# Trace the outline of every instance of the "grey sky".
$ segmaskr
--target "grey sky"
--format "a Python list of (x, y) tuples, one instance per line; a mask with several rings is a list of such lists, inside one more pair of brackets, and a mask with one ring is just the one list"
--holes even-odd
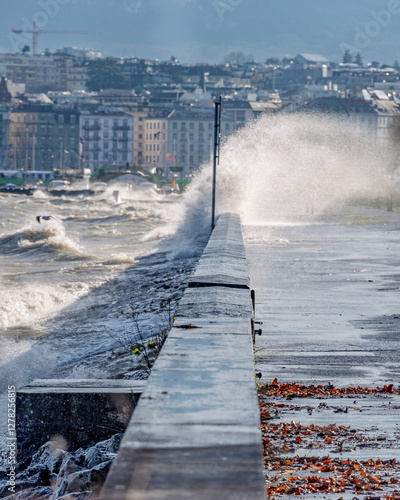
[(105, 54), (117, 56), (133, 56), (166, 59), (173, 55), (183, 62), (220, 62), (229, 52), (238, 50), (253, 54), (256, 61), (263, 61), (272, 56), (293, 56), (300, 52), (318, 52), (332, 60), (341, 61), (344, 48), (349, 47), (352, 52), (361, 52), (365, 61), (376, 60), (389, 63), (400, 58), (400, 0), (260, 0), (12, 0), (1, 0), (3, 14), (0, 19), (0, 52), (14, 52), (19, 44), (25, 40), (31, 46), (31, 36), (25, 39), (22, 35), (10, 37), (11, 28), (29, 28), (29, 24), (36, 20), (41, 29), (86, 30), (88, 35), (57, 35), (43, 34), (39, 36), (38, 50), (51, 49), (66, 46), (85, 46), (102, 50)]

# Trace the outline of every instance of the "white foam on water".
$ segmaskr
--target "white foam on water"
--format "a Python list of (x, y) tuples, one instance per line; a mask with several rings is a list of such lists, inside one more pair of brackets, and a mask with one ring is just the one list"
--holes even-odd
[(0, 290), (0, 328), (6, 329), (18, 327), (31, 326), (44, 322), (87, 293), (91, 287), (87, 284), (80, 283), (60, 285), (39, 284), (25, 284), (19, 287), (5, 287)]

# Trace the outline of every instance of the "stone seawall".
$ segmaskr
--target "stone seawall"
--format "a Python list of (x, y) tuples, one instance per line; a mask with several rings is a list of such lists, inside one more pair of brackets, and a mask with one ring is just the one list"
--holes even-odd
[(168, 499), (185, 499), (252, 500), (265, 499), (265, 488), (262, 467), (260, 421), (255, 381), (251, 322), (253, 315), (244, 245), (239, 217), (230, 213), (219, 217), (217, 224), (179, 305), (175, 323), (157, 360), (138, 404), (129, 423), (116, 459), (107, 478), (102, 494), (103, 500)]

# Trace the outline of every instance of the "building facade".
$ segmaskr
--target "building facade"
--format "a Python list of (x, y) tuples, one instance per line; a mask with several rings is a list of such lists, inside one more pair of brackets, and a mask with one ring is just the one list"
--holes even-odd
[[(35, 172), (52, 172), (55, 168), (72, 169), (80, 167), (79, 143), (79, 111), (73, 108), (61, 107), (45, 104), (34, 103), (23, 105), (10, 112), (10, 129), (9, 168), (16, 171), (23, 171), (27, 177), (30, 171)], [(43, 178), (48, 178), (45, 173)]]
[(144, 166), (149, 170), (159, 174), (160, 175), (165, 175), (167, 162), (168, 162), (168, 116), (155, 115), (144, 118)]
[(7, 170), (8, 166), (9, 139), (9, 112), (8, 108), (0, 106), (0, 170)]
[(132, 148), (133, 162), (134, 166), (143, 167), (145, 163), (145, 119), (148, 117), (149, 111), (147, 107), (141, 108), (141, 107), (136, 109), (130, 108), (132, 109), (126, 112), (132, 117), (132, 135), (133, 143)]
[[(212, 157), (214, 145), (214, 110), (192, 110), (174, 110), (168, 117), (168, 124), (167, 126), (168, 134), (165, 169), (165, 175), (168, 177), (177, 176), (181, 178), (187, 178), (205, 162)], [(244, 118), (239, 120), (236, 112), (232, 113), (226, 111), (223, 117), (221, 127), (221, 138), (224, 138), (246, 123), (245, 114), (241, 115)]]
[(83, 155), (86, 168), (89, 168), (93, 171), (104, 166), (129, 167), (133, 162), (133, 120), (131, 116), (115, 108), (105, 108), (94, 111), (85, 110), (81, 111), (80, 130), (80, 135), (84, 150)]
[(40, 91), (44, 89), (50, 89), (57, 88), (58, 80), (58, 74), (56, 62), (52, 56), (33, 56), (17, 54), (0, 54), (0, 75), (5, 77), (9, 80), (16, 84), (25, 84), (28, 92)]

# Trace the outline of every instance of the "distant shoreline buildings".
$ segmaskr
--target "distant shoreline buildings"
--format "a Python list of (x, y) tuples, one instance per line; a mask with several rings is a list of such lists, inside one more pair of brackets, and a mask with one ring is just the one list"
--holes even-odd
[(146, 169), (165, 179), (190, 177), (213, 153), (213, 103), (221, 94), (223, 98), (222, 136), (227, 136), (264, 113), (305, 110), (345, 115), (378, 142), (384, 144), (388, 140), (392, 124), (400, 109), (400, 68), (397, 63), (392, 67), (372, 63), (364, 67), (358, 54), (356, 65), (349, 56), (346, 63), (336, 64), (317, 54), (299, 54), (293, 59), (269, 59), (264, 63), (246, 62), (232, 54), (231, 61), (221, 65), (197, 64), (181, 64), (174, 58), (164, 62), (134, 58), (127, 59), (103, 57), (100, 52), (70, 47), (33, 56), (26, 54), (0, 54), (0, 175), (15, 172), (28, 178), (51, 179), (55, 169)]

